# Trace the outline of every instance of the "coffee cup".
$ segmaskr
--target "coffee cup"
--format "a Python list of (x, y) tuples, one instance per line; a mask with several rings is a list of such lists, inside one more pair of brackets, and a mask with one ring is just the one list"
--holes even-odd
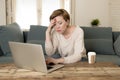
[(94, 52), (88, 52), (88, 63), (90, 64), (94, 64), (96, 60), (96, 53)]

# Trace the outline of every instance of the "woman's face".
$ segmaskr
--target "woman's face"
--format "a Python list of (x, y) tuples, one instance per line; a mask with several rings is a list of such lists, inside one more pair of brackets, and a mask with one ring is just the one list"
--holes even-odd
[(64, 34), (65, 31), (69, 23), (67, 22), (69, 21), (65, 21), (63, 18), (63, 16), (59, 16), (55, 17), (55, 27), (54, 25), (55, 30), (59, 33)]

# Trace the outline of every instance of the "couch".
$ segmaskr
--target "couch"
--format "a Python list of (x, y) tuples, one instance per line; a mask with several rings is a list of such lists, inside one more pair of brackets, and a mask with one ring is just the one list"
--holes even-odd
[[(84, 31), (84, 35), (85, 47), (87, 51), (88, 52), (92, 51), (96, 52), (96, 62), (111, 62), (115, 64), (120, 65), (120, 32), (113, 32), (111, 27), (92, 27), (80, 26)], [(13, 24), (4, 25), (0, 26), (0, 63), (13, 63), (13, 59), (11, 53), (8, 43), (8, 41), (13, 41), (27, 43), (38, 44), (42, 44), (43, 50), (45, 53), (45, 48), (44, 43), (45, 45), (45, 32), (47, 28), (46, 26), (36, 25), (30, 25), (30, 30), (26, 31), (22, 31), (17, 23), (11, 23)], [(54, 56), (57, 57), (59, 56)]]

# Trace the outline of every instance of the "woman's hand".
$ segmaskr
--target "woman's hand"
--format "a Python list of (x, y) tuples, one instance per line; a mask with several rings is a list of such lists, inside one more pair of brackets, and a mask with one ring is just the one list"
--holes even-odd
[(64, 58), (60, 58), (56, 59), (51, 57), (48, 57), (46, 60), (47, 65), (48, 64), (51, 63), (56, 64), (60, 63), (64, 63)]
[(46, 60), (47, 65), (48, 64), (53, 63), (54, 64), (58, 64), (57, 61), (57, 59), (50, 57), (49, 56)]
[(56, 19), (55, 18), (51, 20), (49, 25), (46, 31), (46, 40), (47, 42), (51, 41), (51, 35), (50, 37), (51, 33), (52, 28), (56, 25)]
[(53, 28), (56, 24), (56, 19), (55, 18), (51, 20), (49, 26), (49, 27)]
[(49, 33), (56, 24), (56, 19), (55, 18), (51, 20), (47, 30)]

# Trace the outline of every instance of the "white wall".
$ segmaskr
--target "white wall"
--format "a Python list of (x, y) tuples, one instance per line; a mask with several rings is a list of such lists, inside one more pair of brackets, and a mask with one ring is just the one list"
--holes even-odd
[(90, 23), (92, 19), (97, 18), (100, 20), (101, 24), (100, 26), (110, 26), (109, 15), (109, 0), (76, 0), (75, 5), (75, 24), (77, 25), (86, 26), (90, 26)]
[(0, 25), (5, 25), (6, 23), (6, 19), (5, 6), (5, 0), (0, 0)]
[(120, 0), (110, 0), (110, 17), (111, 15), (110, 23), (113, 28), (113, 31), (120, 31)]

